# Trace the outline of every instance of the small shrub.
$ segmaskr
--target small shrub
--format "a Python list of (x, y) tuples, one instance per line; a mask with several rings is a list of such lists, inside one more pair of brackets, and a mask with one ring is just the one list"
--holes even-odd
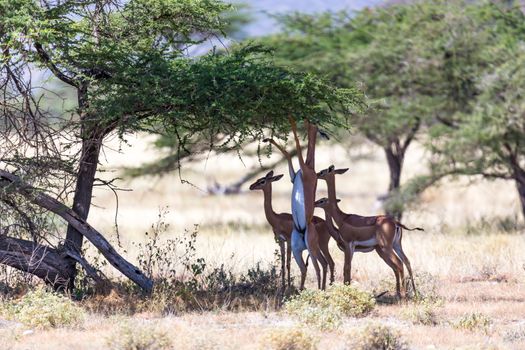
[(170, 349), (172, 346), (172, 342), (165, 331), (159, 329), (153, 325), (145, 325), (126, 323), (119, 327), (117, 331), (109, 338), (107, 340), (107, 344), (110, 349), (117, 350), (159, 350)]
[(44, 288), (40, 288), (26, 293), (20, 300), (10, 301), (5, 303), (3, 313), (7, 317), (22, 323), (30, 327), (41, 329), (56, 327), (75, 326), (80, 324), (84, 318), (84, 312), (82, 308), (78, 306), (68, 298), (60, 294), (48, 291)]
[(453, 324), (455, 328), (467, 330), (472, 331), (478, 330), (482, 330), (484, 333), (488, 333), (493, 322), (489, 317), (481, 313), (474, 312), (472, 313), (466, 313)]
[(285, 311), (291, 315), (296, 317), (302, 322), (323, 329), (336, 329), (341, 323), (343, 317), (362, 317), (369, 313), (375, 306), (375, 302), (373, 298), (370, 294), (351, 286), (337, 284), (329, 287), (326, 291), (314, 290), (304, 290), (304, 291), (285, 302)]
[(274, 350), (313, 350), (317, 349), (318, 339), (305, 330), (299, 328), (285, 329), (278, 328), (280, 329), (273, 329), (268, 332), (263, 339), (263, 349)]
[[(442, 297), (438, 294), (439, 280), (433, 275), (427, 272), (418, 272), (414, 277), (415, 282), (417, 290), (417, 295), (413, 297), (417, 301), (421, 301), (432, 302), (437, 303), (442, 302)], [(407, 283), (410, 293), (414, 294), (410, 283)]]
[(409, 348), (406, 343), (400, 336), (399, 332), (388, 326), (374, 323), (370, 323), (359, 331), (351, 335), (350, 339), (354, 339), (348, 348), (358, 350), (404, 350)]
[(437, 304), (433, 302), (426, 300), (422, 300), (421, 302), (410, 305), (403, 309), (402, 314), (403, 318), (408, 320), (415, 324), (430, 325), (435, 325), (438, 323), (437, 319), (436, 310)]
[(509, 329), (504, 333), (503, 338), (505, 341), (510, 342), (520, 342), (525, 341), (525, 324), (524, 326), (523, 324), (516, 327)]

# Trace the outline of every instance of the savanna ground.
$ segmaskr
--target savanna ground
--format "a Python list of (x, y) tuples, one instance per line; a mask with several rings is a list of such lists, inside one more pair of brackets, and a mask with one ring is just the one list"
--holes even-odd
[[(403, 239), (404, 249), (411, 261), (423, 300), (390, 304), (387, 297), (379, 298), (374, 309), (364, 317), (344, 317), (337, 326), (327, 329), (315, 325), (303, 326), (299, 319), (276, 307), (274, 295), (238, 298), (231, 289), (224, 289), (212, 300), (204, 298), (194, 302), (190, 308), (179, 307), (185, 300), (185, 295), (159, 293), (150, 300), (128, 292), (125, 286), (105, 297), (88, 297), (76, 304), (84, 310), (84, 317), (72, 326), (41, 329), (25, 325), (14, 319), (0, 322), (0, 348), (5, 349), (105, 349), (109, 347), (124, 349), (231, 349), (288, 348), (287, 339), (292, 339), (300, 349), (315, 344), (320, 348), (338, 349), (355, 348), (354, 340), (363, 336), (365, 326), (372, 323), (387, 325), (409, 348), (420, 349), (484, 348), (513, 349), (525, 348), (525, 246), (524, 231), (515, 190), (510, 182), (485, 182), (463, 179), (456, 181), (447, 180), (424, 193), (420, 202), (406, 212), (403, 221), (407, 226), (424, 226), (425, 232), (405, 232)], [(214, 179), (222, 183), (231, 183), (259, 161), (255, 158), (243, 158), (242, 162), (234, 155), (211, 156), (204, 161), (184, 167), (180, 176), (195, 185), (181, 184), (179, 174), (119, 181), (120, 186), (134, 190), (119, 194), (118, 226), (121, 249), (127, 257), (144, 256), (144, 247), (136, 244), (148, 242), (153, 232), (151, 225), (158, 222), (159, 210), (169, 211), (161, 219), (170, 226), (160, 227), (161, 235), (157, 246), (169, 247), (167, 241), (198, 225), (192, 263), (202, 256), (208, 272), (218, 268), (226, 274), (219, 278), (229, 278), (228, 274), (245, 276), (259, 264), (261, 270), (268, 271), (276, 264), (276, 245), (263, 213), (262, 192), (247, 192), (232, 196), (206, 196), (202, 190)], [(338, 179), (337, 185), (342, 209), (368, 216), (378, 212), (376, 197), (386, 189), (388, 176), (382, 153), (365, 144), (349, 153), (338, 147), (320, 147), (316, 165), (319, 170), (331, 164), (351, 169)], [(394, 290), (394, 275), (375, 253), (355, 255), (352, 269), (353, 285), (374, 295)], [(105, 170), (137, 165), (156, 156), (143, 139), (131, 139), (132, 148), (114, 141), (114, 149), (123, 148), (124, 155), (107, 148)], [(115, 199), (111, 191), (98, 189), (89, 222), (103, 232), (111, 233), (113, 243), (118, 243), (114, 225)], [(275, 169), (286, 176), (274, 185), (274, 207), (277, 212), (288, 211), (290, 185), (285, 166)], [(417, 148), (407, 155), (405, 178), (424, 172), (424, 151)], [(331, 250), (336, 261), (336, 281), (342, 281), (342, 253), (333, 245)], [(180, 277), (186, 274), (183, 260), (171, 265)], [(309, 267), (307, 287), (313, 290), (315, 283), (313, 269)], [(272, 284), (279, 281), (269, 272), (265, 276)], [(299, 271), (292, 262), (292, 274), (297, 277)], [(321, 182), (318, 197), (323, 196), (325, 188)], [(166, 299), (171, 297), (182, 299), (178, 304)], [(198, 265), (193, 273), (203, 277)], [(105, 172), (101, 176), (115, 176), (114, 172)], [(143, 340), (143, 347), (132, 347)], [(166, 289), (177, 289), (173, 284)]]

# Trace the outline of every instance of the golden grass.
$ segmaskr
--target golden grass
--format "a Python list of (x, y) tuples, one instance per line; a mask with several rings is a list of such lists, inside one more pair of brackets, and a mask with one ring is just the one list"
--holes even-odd
[[(403, 222), (409, 226), (424, 226), (425, 232), (405, 232), (403, 239), (404, 249), (420, 282), (419, 287), (428, 290), (433, 286), (442, 306), (434, 308), (437, 325), (414, 324), (403, 315), (403, 310), (413, 304), (378, 305), (371, 315), (361, 319), (345, 318), (341, 327), (333, 331), (307, 330), (319, 341), (318, 348), (342, 348), (352, 332), (372, 321), (386, 324), (398, 329), (411, 348), (422, 349), (449, 349), (468, 346), (478, 349), (495, 345), (503, 349), (525, 348), (525, 338), (511, 341), (503, 339), (506, 333), (522, 325), (525, 313), (525, 242), (522, 230), (502, 231), (497, 219), (520, 217), (514, 185), (509, 182), (493, 182), (477, 181), (471, 184), (464, 180), (453, 182), (448, 178), (440, 187), (427, 190), (419, 204), (405, 214)], [(196, 255), (204, 257), (209, 267), (224, 265), (239, 274), (259, 262), (272, 263), (276, 247), (262, 210), (262, 193), (249, 192), (227, 197), (207, 197), (198, 188), (181, 184), (177, 173), (163, 178), (144, 178), (120, 181), (119, 186), (133, 188), (133, 192), (122, 192), (119, 197), (119, 231), (126, 257), (132, 259), (138, 253), (131, 242), (144, 241), (144, 234), (157, 219), (159, 207), (169, 207), (170, 212), (166, 219), (171, 225), (164, 239), (177, 236), (185, 229), (192, 230), (194, 224), (200, 225)], [(251, 349), (264, 348), (264, 336), (279, 329), (295, 329), (301, 325), (282, 312), (218, 312), (184, 313), (177, 316), (150, 313), (128, 316), (108, 317), (95, 313), (89, 315), (80, 329), (56, 329), (39, 331), (23, 336), (24, 327), (0, 323), (0, 336), (4, 349), (105, 349), (113, 331), (123, 324), (141, 322), (167, 331), (176, 349)], [(340, 147), (320, 147), (317, 168), (321, 169), (333, 163), (340, 167), (350, 167), (350, 171), (339, 178), (338, 193), (344, 210), (365, 215), (377, 214), (376, 196), (385, 191), (388, 176), (381, 152), (368, 144), (349, 154)], [(214, 177), (224, 183), (238, 179), (246, 168), (235, 155), (210, 155), (209, 159), (182, 169), (182, 176), (202, 188)], [(375, 253), (355, 255), (352, 268), (353, 283), (370, 292), (393, 291), (394, 274)], [(142, 138), (130, 139), (133, 148), (123, 145), (124, 155), (106, 149), (107, 162), (103, 167), (107, 170), (138, 164), (157, 156)], [(95, 191), (95, 205), (89, 217), (90, 223), (116, 240), (113, 225), (115, 202), (110, 191), (100, 188)], [(454, 328), (454, 322), (467, 313), (479, 312), (490, 317), (493, 322), (489, 333)], [(277, 211), (289, 211), (289, 184), (286, 167), (279, 167), (275, 172), (285, 174), (284, 179), (274, 185), (274, 206)], [(423, 149), (416, 146), (407, 154), (405, 178), (425, 172)], [(336, 263), (336, 281), (342, 281), (342, 254), (332, 245), (332, 250)], [(307, 287), (314, 288), (314, 272), (309, 268)], [(244, 158), (247, 169), (257, 164), (257, 159)], [(369, 159), (355, 161), (357, 152), (370, 154)], [(324, 184), (319, 184), (319, 197), (324, 194)], [(292, 263), (293, 275), (298, 276), (298, 270)], [(114, 141), (112, 147), (118, 150), (119, 144)]]

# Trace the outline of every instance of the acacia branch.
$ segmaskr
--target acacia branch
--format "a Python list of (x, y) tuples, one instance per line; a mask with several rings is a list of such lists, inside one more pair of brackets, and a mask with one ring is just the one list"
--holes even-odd
[(79, 88), (80, 84), (76, 79), (69, 77), (58, 68), (52, 61), (50, 57), (41, 44), (37, 42), (35, 42), (34, 46), (39, 56), (46, 65), (55, 76), (62, 81), (74, 87)]

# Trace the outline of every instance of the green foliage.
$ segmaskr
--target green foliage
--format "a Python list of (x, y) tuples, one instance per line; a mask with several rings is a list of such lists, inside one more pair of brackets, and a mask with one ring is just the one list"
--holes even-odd
[(406, 343), (401, 337), (398, 332), (389, 326), (376, 323), (371, 323), (360, 330), (351, 334), (349, 348), (359, 350), (404, 350), (409, 348)]
[(455, 127), (451, 128), (442, 127), (434, 129), (432, 149), (441, 159), (443, 168), (452, 170), (458, 174), (482, 174), (488, 177), (503, 178), (512, 178), (519, 175), (525, 155), (525, 120), (523, 116), (525, 109), (525, 104), (522, 97), (525, 92), (521, 83), (525, 77), (525, 51), (521, 46), (506, 55), (506, 62), (501, 64), (496, 70), (487, 73), (479, 80), (478, 85), (481, 92), (476, 102), (471, 113), (456, 114)]
[(362, 317), (369, 313), (375, 306), (375, 301), (371, 295), (354, 287), (340, 284), (334, 284), (326, 289), (326, 291), (318, 290), (304, 290), (299, 294), (291, 298), (285, 302), (284, 308), (287, 313), (297, 318), (302, 322), (323, 329), (335, 329), (341, 324), (343, 317)]
[(453, 323), (453, 326), (456, 328), (471, 331), (481, 330), (482, 332), (487, 333), (490, 331), (491, 326), (493, 322), (491, 318), (482, 313), (476, 312), (472, 312), (470, 313), (466, 313)]
[(267, 332), (263, 338), (262, 349), (275, 350), (314, 350), (318, 348), (317, 344), (319, 341), (315, 336), (311, 335), (311, 332), (300, 328), (280, 328), (276, 329), (272, 329)]
[[(307, 119), (323, 126), (348, 127), (346, 119), (350, 111), (362, 105), (361, 93), (353, 88), (337, 89), (326, 81), (311, 74), (297, 72), (275, 65), (268, 50), (257, 46), (247, 45), (235, 48), (228, 52), (215, 52), (192, 58), (187, 56), (187, 49), (229, 29), (222, 16), (232, 10), (231, 6), (217, 0), (135, 0), (102, 4), (96, 1), (78, 2), (40, 6), (32, 1), (0, 1), (1, 16), (0, 21), (0, 41), (6, 48), (1, 59), (10, 65), (27, 64), (50, 70), (57, 76), (79, 92), (79, 108), (68, 112), (79, 115), (85, 133), (95, 129), (103, 135), (117, 129), (120, 135), (139, 130), (169, 133), (176, 136), (179, 150), (185, 150), (196, 139), (207, 142), (208, 148), (226, 149), (237, 148), (246, 140), (260, 139), (269, 136), (286, 137), (290, 129), (288, 118)], [(216, 143), (215, 135), (226, 135), (222, 142)]]
[[(161, 123), (166, 131), (179, 135), (183, 148), (185, 139), (199, 135), (204, 139), (212, 140), (214, 135), (222, 133), (229, 137), (216, 148), (226, 147), (232, 143), (240, 145), (246, 138), (259, 139), (267, 132), (281, 136), (287, 135), (290, 129), (288, 118), (308, 119), (322, 126), (346, 126), (345, 120), (338, 118), (337, 112), (349, 113), (350, 108), (359, 104), (359, 93), (354, 89), (335, 89), (326, 82), (310, 74), (297, 73), (283, 68), (277, 68), (259, 47), (241, 47), (226, 55), (210, 54), (195, 60), (181, 59), (168, 62), (160, 60), (154, 64), (158, 71), (152, 72), (149, 66), (138, 65), (127, 69), (136, 71), (124, 73), (136, 78), (133, 84), (115, 85), (110, 82), (101, 86), (101, 99), (95, 99), (92, 108), (122, 122), (121, 126), (128, 127), (143, 120), (143, 114), (151, 116), (149, 122), (154, 126)], [(145, 105), (150, 106), (142, 113), (132, 117), (132, 111)]]
[(121, 324), (118, 328), (107, 340), (108, 349), (119, 350), (165, 350), (172, 349), (172, 342), (167, 332), (154, 325), (145, 325), (137, 323), (128, 323)]
[(385, 8), (366, 9), (352, 16), (347, 13), (313, 15), (297, 14), (283, 17), (282, 22), (286, 33), (263, 39), (264, 43), (275, 47), (278, 62), (321, 74), (340, 87), (354, 87), (357, 81), (371, 102), (370, 107), (363, 113), (355, 115), (354, 121), (361, 132), (374, 142), (386, 147), (395, 139), (411, 133), (410, 129), (417, 129), (423, 118), (427, 118), (433, 103), (427, 88), (428, 73), (434, 63), (430, 58), (423, 55), (422, 38), (415, 34), (422, 30), (426, 24), (424, 4), (410, 5), (396, 5)]
[(84, 312), (82, 308), (78, 306), (68, 298), (60, 294), (50, 292), (43, 288), (39, 288), (27, 293), (18, 300), (9, 301), (5, 303), (2, 312), (5, 316), (9, 318), (25, 324), (27, 326), (41, 329), (76, 326), (83, 322), (84, 318)]

